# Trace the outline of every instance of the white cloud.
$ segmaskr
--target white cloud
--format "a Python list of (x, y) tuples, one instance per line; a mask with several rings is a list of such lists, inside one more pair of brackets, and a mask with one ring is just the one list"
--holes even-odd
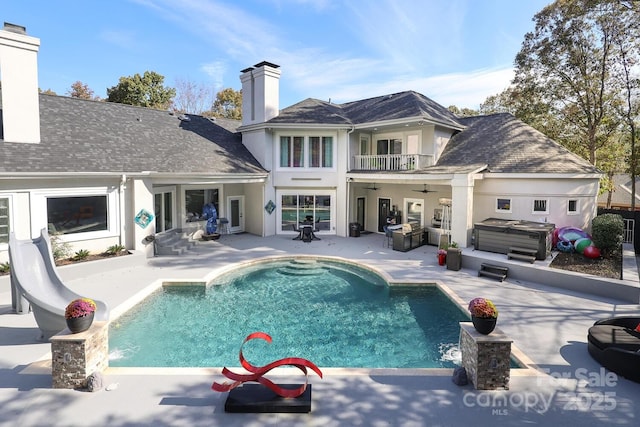
[(216, 61), (204, 64), (200, 67), (203, 72), (210, 76), (214, 84), (214, 89), (217, 91), (224, 88), (224, 75), (226, 70), (226, 66), (224, 62), (220, 61)]
[[(469, 65), (462, 57), (462, 23), (466, 8), (466, 0), (453, 0), (449, 2), (398, 0), (380, 0), (375, 7), (369, 7), (361, 2), (345, 2), (340, 15), (335, 17), (331, 30), (344, 32), (344, 44), (339, 47), (324, 45), (322, 39), (304, 39), (302, 34), (290, 33), (286, 23), (265, 20), (249, 9), (213, 0), (184, 0), (180, 2), (169, 0), (144, 0), (146, 4), (194, 34), (200, 39), (212, 45), (212, 54), (222, 55), (224, 60), (217, 59), (203, 65), (201, 69), (211, 76), (217, 84), (223, 85), (224, 62), (240, 68), (265, 60), (279, 64), (282, 68), (281, 91), (283, 107), (308, 97), (343, 102), (407, 90), (415, 90), (446, 106), (477, 108), (488, 96), (501, 92), (508, 86), (512, 76), (512, 68), (476, 69), (461, 73), (449, 72)], [(317, 9), (337, 6), (325, 0), (270, 0), (279, 5), (311, 4)]]
[[(377, 96), (411, 90), (421, 93), (446, 107), (453, 105), (463, 108), (477, 108), (487, 97), (501, 92), (508, 87), (513, 76), (513, 68), (473, 70), (467, 73), (453, 73), (427, 77), (413, 76), (390, 76), (386, 79), (370, 80), (344, 79), (338, 84), (331, 74), (322, 76), (322, 81), (310, 77), (301, 81), (296, 81), (297, 91), (316, 94), (312, 96), (325, 100), (331, 98), (333, 102), (342, 103)], [(345, 68), (339, 68), (332, 71), (338, 75), (342, 74)]]
[(136, 36), (133, 31), (119, 30), (104, 30), (99, 33), (99, 38), (109, 43), (117, 46), (121, 48), (129, 50), (137, 44)]
[(168, 20), (173, 21), (182, 27), (215, 46), (233, 59), (246, 61), (247, 57), (258, 58), (262, 56), (261, 52), (264, 46), (278, 46), (285, 39), (278, 36), (279, 32), (278, 28), (267, 21), (239, 7), (216, 1), (188, 0), (182, 0), (178, 2), (171, 0), (147, 0), (144, 4), (154, 9), (160, 13)]
[(299, 6), (301, 5), (310, 7), (317, 11), (326, 11), (334, 6), (332, 0), (270, 0), (280, 11), (285, 8)]
[(462, 0), (437, 1), (386, 0), (376, 2), (375, 7), (367, 7), (359, 2), (351, 2), (346, 5), (350, 13), (349, 19), (353, 21), (350, 27), (353, 35), (379, 59), (388, 61), (398, 68), (410, 72), (434, 72), (460, 60), (462, 42), (461, 31), (465, 8)]
[(454, 73), (430, 77), (425, 80), (421, 90), (426, 95), (445, 106), (455, 105), (461, 108), (465, 107), (470, 108), (478, 108), (483, 101), (489, 96), (497, 94), (508, 88), (514, 76), (514, 69), (510, 67), (508, 68), (486, 69), (475, 70), (468, 73)]

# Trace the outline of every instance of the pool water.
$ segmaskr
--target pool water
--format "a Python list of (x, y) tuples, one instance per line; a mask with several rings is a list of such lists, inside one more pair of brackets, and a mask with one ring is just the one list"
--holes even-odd
[(252, 332), (261, 331), (272, 335), (271, 345), (261, 340), (253, 340), (244, 347), (245, 358), (255, 365), (263, 365), (282, 357), (303, 357), (321, 367), (422, 368), (456, 367), (459, 322), (468, 320), (467, 316), (435, 286), (389, 286), (382, 278), (368, 270), (344, 263), (306, 260), (287, 260), (254, 265), (222, 276), (209, 286), (165, 287), (113, 322), (110, 329), (110, 366), (179, 367), (206, 367), (239, 366), (238, 352), (244, 338)]

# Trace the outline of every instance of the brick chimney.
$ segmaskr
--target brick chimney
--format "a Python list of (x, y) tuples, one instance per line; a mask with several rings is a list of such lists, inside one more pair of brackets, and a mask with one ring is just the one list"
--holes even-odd
[(264, 61), (241, 71), (242, 93), (242, 126), (265, 122), (279, 114), (279, 80), (281, 72), (278, 65)]
[(26, 35), (26, 28), (5, 22), (0, 34), (0, 78), (1, 82), (0, 97), (0, 103), (2, 110), (2, 138), (5, 142), (40, 143), (39, 96), (38, 92), (37, 55), (41, 40)]

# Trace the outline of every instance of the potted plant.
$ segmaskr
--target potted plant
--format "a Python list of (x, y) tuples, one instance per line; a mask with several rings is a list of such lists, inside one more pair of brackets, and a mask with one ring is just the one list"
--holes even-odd
[(95, 302), (91, 299), (87, 298), (80, 298), (72, 301), (68, 304), (65, 310), (65, 318), (67, 326), (72, 333), (78, 333), (87, 330), (92, 324), (97, 307)]
[(471, 315), (473, 324), (475, 328), (479, 333), (487, 335), (493, 331), (496, 325), (498, 314), (497, 308), (491, 300), (484, 298), (474, 298), (469, 303), (468, 308)]
[(438, 249), (437, 253), (438, 263), (440, 266), (444, 266), (446, 261), (447, 251), (444, 249)]

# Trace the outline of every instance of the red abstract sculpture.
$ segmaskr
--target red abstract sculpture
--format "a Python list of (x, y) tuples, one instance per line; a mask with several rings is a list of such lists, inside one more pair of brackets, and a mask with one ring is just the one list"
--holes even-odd
[[(271, 336), (263, 332), (254, 332), (247, 336), (240, 347), (239, 358), (242, 367), (252, 374), (237, 374), (224, 367), (221, 373), (226, 377), (235, 382), (231, 383), (221, 383), (213, 382), (212, 387), (213, 391), (224, 392), (229, 391), (246, 382), (257, 382), (265, 386), (281, 397), (290, 398), (300, 397), (306, 390), (308, 382), (307, 368), (309, 368), (318, 374), (321, 379), (323, 375), (320, 369), (310, 361), (302, 358), (290, 357), (277, 360), (261, 367), (254, 366), (245, 359), (242, 349), (244, 345), (249, 341), (256, 338), (263, 339), (269, 343), (273, 342)], [(294, 389), (284, 388), (274, 383), (263, 376), (272, 369), (284, 365), (288, 365), (293, 366), (301, 370), (305, 375), (305, 382), (299, 387)]]

